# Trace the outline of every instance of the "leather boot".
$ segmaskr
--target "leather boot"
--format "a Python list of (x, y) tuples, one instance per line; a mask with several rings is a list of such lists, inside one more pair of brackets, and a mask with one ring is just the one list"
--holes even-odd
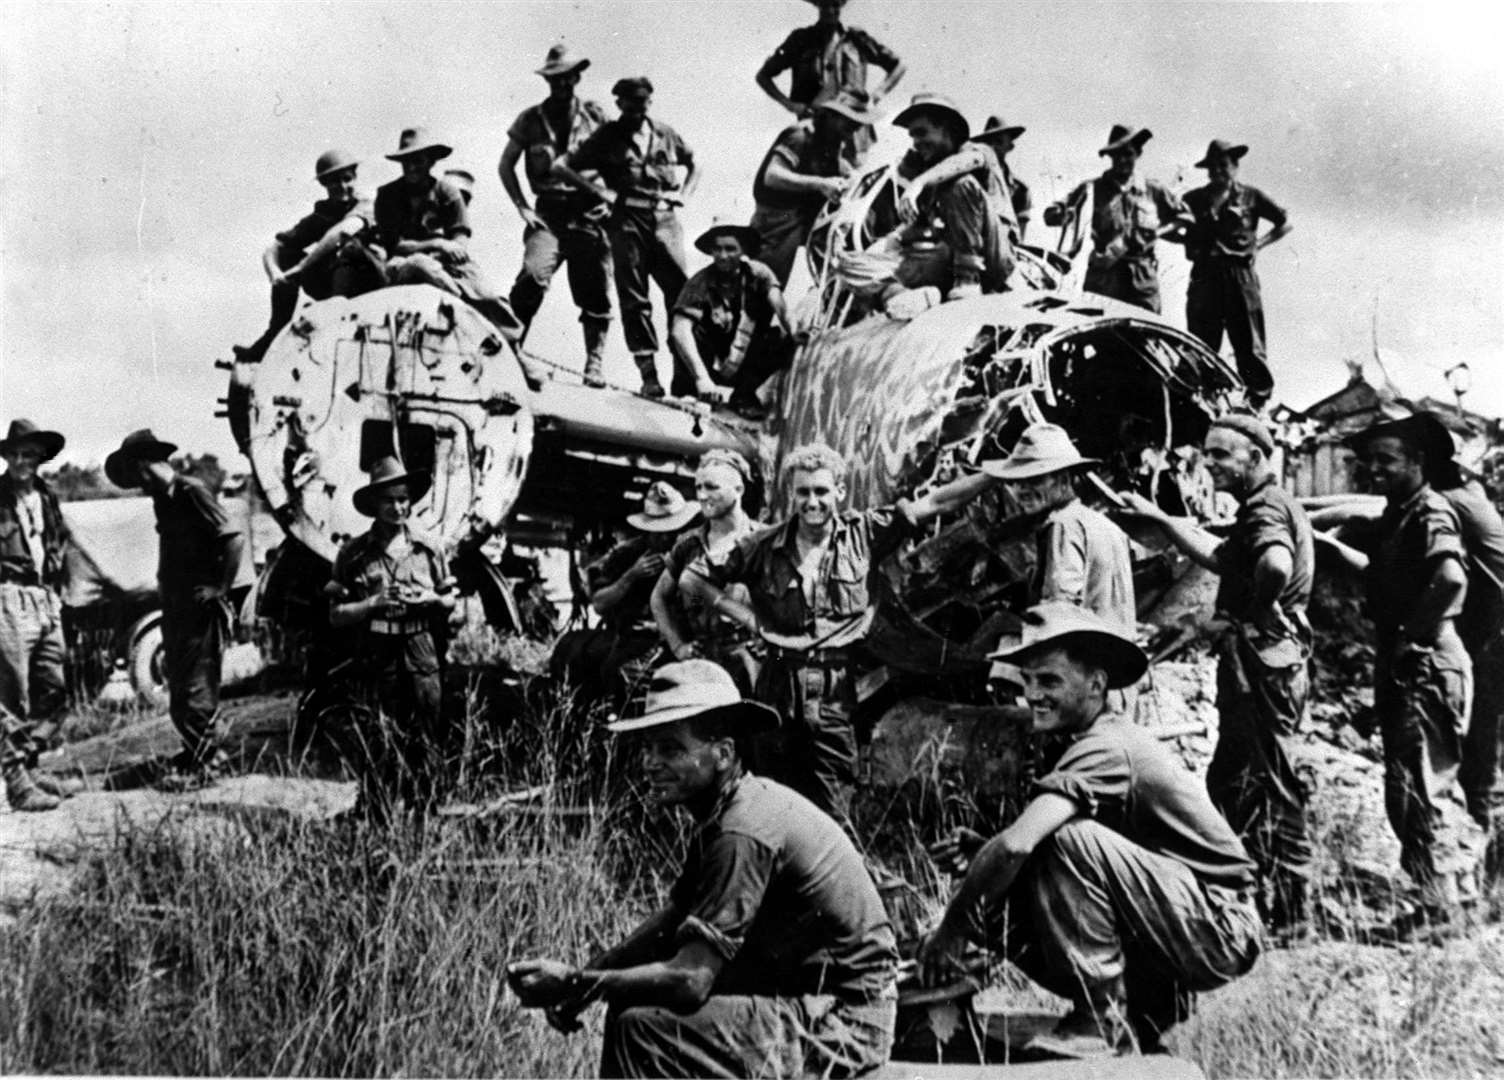
[(656, 364), (656, 354), (650, 353), (636, 353), (633, 357), (642, 379), (641, 395), (650, 398), (662, 398), (666, 395), (664, 389), (658, 379)]
[(38, 770), (29, 774), (35, 785), (45, 793), (60, 799), (69, 799), (85, 790), (84, 782), (75, 777), (65, 777)]
[(583, 327), (586, 349), (586, 360), (583, 377), (584, 384), (589, 387), (600, 388), (606, 386), (603, 374), (603, 355), (609, 324), (600, 324), (585, 322)]
[(7, 799), (12, 809), (19, 812), (43, 812), (55, 809), (60, 805), (60, 800), (42, 790), (24, 767), (17, 766), (5, 771), (5, 780)]

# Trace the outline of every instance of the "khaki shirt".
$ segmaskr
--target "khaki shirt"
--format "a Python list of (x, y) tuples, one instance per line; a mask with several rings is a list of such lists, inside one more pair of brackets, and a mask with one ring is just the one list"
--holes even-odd
[(1084, 608), (1123, 628), (1132, 637), (1137, 625), (1131, 555), (1126, 534), (1105, 516), (1077, 499), (1052, 511), (1038, 535), (1037, 601), (1063, 601)]

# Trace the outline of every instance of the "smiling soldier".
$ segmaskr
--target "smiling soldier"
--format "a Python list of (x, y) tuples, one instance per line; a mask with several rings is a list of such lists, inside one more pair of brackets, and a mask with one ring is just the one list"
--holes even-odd
[(859, 853), (836, 823), (796, 792), (744, 769), (742, 748), (749, 735), (778, 723), (773, 709), (742, 700), (726, 671), (706, 659), (667, 664), (654, 674), (641, 716), (610, 724), (612, 732), (638, 732), (643, 770), (652, 800), (665, 807), (683, 806), (695, 821), (687, 858), (667, 903), (622, 941), (578, 968), (551, 959), (530, 959), (509, 965), (508, 981), (525, 1006), (548, 1009), (549, 1022), (563, 1031), (578, 1030), (577, 1015), (595, 999), (608, 1002), (600, 1075), (610, 1077), (858, 1076), (885, 1063), (894, 1037), (897, 953), (892, 927)]

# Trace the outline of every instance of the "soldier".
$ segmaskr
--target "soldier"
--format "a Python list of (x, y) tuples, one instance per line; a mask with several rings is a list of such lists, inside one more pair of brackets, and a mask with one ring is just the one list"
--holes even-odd
[(761, 259), (773, 272), (781, 288), (786, 288), (799, 248), (804, 245), (823, 206), (839, 198), (856, 163), (849, 152), (850, 134), (874, 120), (866, 94), (860, 91), (842, 91), (813, 105), (811, 116), (781, 131), (759, 167), (754, 182), (755, 209), (750, 224), (761, 237)]
[(1428, 439), (1425, 421), (1408, 417), (1373, 425), (1348, 440), (1368, 471), (1373, 491), (1387, 499), (1374, 548), (1366, 557), (1342, 547), (1353, 566), (1366, 571), (1368, 612), (1375, 625), (1374, 701), (1384, 752), (1386, 810), (1401, 847), (1400, 864), (1417, 889), (1416, 905), (1397, 919), (1392, 930), (1401, 938), (1452, 921), (1460, 902), (1457, 876), (1463, 869), (1456, 837), (1443, 815), (1439, 801), (1458, 777), (1472, 688), (1472, 665), (1455, 626), (1468, 592), (1464, 549), (1458, 518), (1448, 501), (1426, 482), (1426, 474), (1452, 455), (1450, 437), (1444, 449)]
[[(1257, 188), (1237, 182), (1239, 164), (1249, 147), (1215, 139), (1195, 167), (1207, 169), (1209, 184), (1186, 193), (1184, 203), (1192, 218), (1183, 238), (1192, 265), (1186, 300), (1187, 328), (1215, 351), (1220, 351), (1224, 329), (1232, 345), (1240, 372), (1252, 398), (1262, 403), (1274, 386), (1267, 365), (1264, 320), (1259, 279), (1254, 268), (1256, 252), (1283, 238), (1292, 230), (1286, 212)], [(1269, 221), (1273, 228), (1262, 236), (1257, 234), (1259, 220)]]
[(972, 135), (972, 141), (989, 146), (994, 152), (999, 162), (1017, 230), (1017, 241), (1024, 242), (1027, 224), (1032, 214), (1032, 197), (1028, 186), (1013, 173), (1007, 162), (1007, 156), (1014, 148), (1016, 139), (1026, 131), (1025, 126), (1009, 125), (998, 115), (988, 116), (983, 132)]
[(458, 191), (467, 209), (472, 205), (474, 195), (475, 179), (473, 174), (466, 169), (452, 168), (444, 171), (441, 178)]
[(14, 419), (0, 448), (7, 470), (0, 478), (0, 735), (4, 735), (0, 752), (8, 802), (16, 811), (39, 812), (57, 808), (59, 801), (82, 789), (82, 783), (36, 770), (40, 747), (35, 735), (38, 724), (55, 720), (66, 709), (65, 651), (59, 591), (66, 577), (64, 551), (69, 535), (56, 497), (37, 469), (60, 452), (66, 441), (59, 432), (43, 430), (28, 419)]
[[(576, 97), (575, 89), (591, 61), (573, 55), (562, 42), (550, 48), (543, 67), (537, 70), (550, 86), (546, 100), (523, 111), (513, 123), (498, 167), (501, 181), (524, 223), (523, 266), (511, 290), (510, 302), (526, 333), (541, 305), (551, 281), (561, 264), (566, 264), (570, 290), (580, 315), (586, 347), (585, 384), (603, 387), (603, 353), (611, 319), (608, 283), (611, 272), (610, 251), (604, 225), (607, 207), (554, 174), (553, 163), (578, 149), (588, 137), (609, 121), (601, 105)], [(517, 179), (516, 164), (522, 158), (537, 205), (530, 208)]]
[(783, 293), (771, 270), (756, 259), (760, 237), (752, 227), (716, 222), (694, 242), (697, 249), (712, 257), (712, 263), (690, 278), (680, 293), (670, 320), (670, 343), (678, 361), (671, 390), (675, 396), (696, 396), (714, 402), (725, 402), (744, 418), (759, 419), (765, 414), (757, 393), (764, 381), (790, 364), (797, 344)]
[(237, 528), (229, 522), (217, 498), (199, 479), (181, 474), (169, 461), (177, 446), (157, 439), (149, 428), (126, 435), (120, 447), (105, 459), (105, 473), (112, 483), (124, 489), (144, 488), (152, 496), (159, 537), (158, 582), (162, 605), (161, 627), (172, 722), (184, 742), (184, 750), (174, 758), (159, 785), (167, 790), (186, 791), (207, 786), (221, 777), (228, 767), (228, 756), (217, 746), (216, 728), (223, 648), (234, 623), (229, 598), (241, 566), (245, 541)]
[(1271, 461), (1275, 446), (1267, 427), (1250, 415), (1228, 414), (1213, 422), (1204, 442), (1203, 457), (1216, 489), (1231, 496), (1240, 507), (1226, 540), (1219, 540), (1187, 519), (1170, 517), (1154, 503), (1132, 492), (1119, 496), (1131, 512), (1159, 525), (1174, 544), (1220, 578), (1215, 610), (1227, 624), (1217, 676), (1218, 741), (1206, 776), (1211, 798), (1247, 846), (1270, 893), (1267, 919), (1272, 930), (1290, 935), (1305, 927), (1312, 852), (1307, 810), (1309, 794), (1291, 759), (1298, 730), (1306, 711), (1312, 638), (1307, 614), (1314, 573), (1314, 538), (1305, 511), (1279, 484)]
[(405, 803), (422, 816), (439, 803), (449, 741), (442, 708), (442, 684), (447, 616), (454, 606), (451, 582), (440, 544), (410, 527), (411, 508), (430, 490), (430, 473), (406, 469), (394, 456), (379, 459), (369, 471), (369, 482), (351, 495), (357, 512), (374, 519), (371, 530), (344, 543), (333, 565), (330, 622), (334, 628), (358, 628), (360, 641), (355, 653), (365, 700), (376, 716), (352, 734), (358, 745), (352, 754), (361, 777), (356, 811), (377, 822), (386, 822), (398, 803)]
[[(453, 153), (450, 147), (431, 138), (423, 127), (405, 129), (400, 136), (398, 150), (386, 157), (402, 166), (402, 177), (378, 188), (375, 201), (375, 230), (387, 254), (387, 277), (391, 284), (430, 284), (466, 300), (490, 320), (509, 339), (517, 338), (522, 330), (507, 301), (494, 293), (466, 248), (472, 232), (463, 195), (452, 183), (431, 175), (436, 164)], [(538, 383), (538, 374), (523, 364), (530, 381)]]
[(1085, 290), (1159, 312), (1160, 302), (1156, 240), (1178, 233), (1185, 208), (1178, 197), (1157, 181), (1136, 177), (1136, 164), (1152, 132), (1119, 124), (1112, 127), (1107, 143), (1098, 153), (1109, 158), (1109, 168), (1098, 178), (1082, 183), (1064, 200), (1045, 209), (1045, 225), (1053, 227), (1063, 224), (1068, 215), (1080, 214), (1090, 198), (1092, 249), (1084, 281)]
[(1010, 485), (1023, 512), (1043, 517), (1036, 536), (1038, 560), (1031, 595), (1033, 603), (1057, 601), (1083, 606), (1133, 636), (1137, 625), (1131, 556), (1126, 534), (1106, 516), (1082, 503), (1075, 489), (1076, 474), (1097, 460), (1081, 456), (1065, 431), (1055, 424), (1040, 423), (1025, 429), (1008, 458), (981, 462), (982, 473)]
[(343, 150), (330, 150), (320, 155), (315, 164), (315, 177), (327, 195), (314, 203), (312, 211), (289, 229), (277, 234), (262, 256), (263, 267), (271, 286), (271, 317), (264, 334), (249, 346), (235, 346), (233, 350), (240, 361), (258, 362), (277, 333), (293, 319), (300, 289), (315, 301), (334, 296), (355, 296), (382, 286), (385, 280), (381, 262), (360, 239), (375, 219), (371, 203), (357, 194), (355, 186), (359, 161)]
[[(868, 590), (869, 573), (927, 519), (954, 510), (994, 482), (980, 473), (943, 485), (919, 499), (861, 512), (840, 512), (846, 493), (847, 464), (830, 447), (812, 444), (792, 451), (782, 465), (795, 511), (792, 517), (742, 538), (720, 562), (698, 558), (680, 579), (680, 587), (753, 633), (759, 633), (769, 646), (754, 697), (778, 708), (785, 721), (778, 741), (759, 748), (760, 770), (792, 787), (843, 822), (855, 775), (856, 739), (851, 719), (856, 703), (854, 649), (865, 637), (874, 613)], [(746, 584), (750, 601), (741, 604), (722, 590), (735, 581)]]
[[(873, 107), (889, 94), (904, 76), (907, 68), (897, 55), (859, 28), (842, 25), (841, 14), (847, 0), (809, 0), (819, 8), (817, 23), (796, 29), (763, 64), (756, 76), (757, 85), (777, 104), (803, 120), (816, 105), (844, 91), (868, 95), (868, 68), (873, 65), (885, 72), (884, 81), (869, 95)], [(858, 162), (875, 139), (870, 124), (863, 124), (844, 139)], [(784, 95), (773, 80), (785, 70), (790, 72), (790, 91)]]
[(1252, 900), (1253, 866), (1239, 841), (1195, 779), (1151, 733), (1111, 712), (1108, 691), (1133, 685), (1146, 671), (1148, 659), (1121, 628), (1075, 606), (1056, 603), (1029, 609), (1020, 644), (995, 656), (1022, 668), (1035, 733), (1059, 732), (1072, 738), (1053, 770), (1034, 783), (1032, 799), (1017, 819), (978, 852), (940, 922), (919, 952), (922, 978), (932, 986), (954, 979), (957, 959), (970, 941), (1003, 951), (1035, 981), (1072, 1002), (1072, 1009), (1050, 1036), (1036, 1038), (1032, 1048), (1070, 1057), (1096, 1057), (1136, 1046), (1142, 1052), (1158, 1051), (1163, 1034), (1188, 1011), (1190, 993), (1215, 989), (1250, 970), (1260, 951), (1260, 921)]
[[(652, 594), (651, 606), (662, 641), (676, 660), (706, 656), (728, 669), (743, 694), (751, 694), (759, 667), (747, 647), (751, 636), (723, 616), (707, 608), (697, 597), (680, 592), (679, 578), (701, 556), (711, 565), (719, 563), (739, 540), (759, 527), (743, 508), (742, 501), (751, 473), (747, 460), (734, 451), (713, 448), (700, 459), (696, 473), (696, 498), (705, 523), (677, 538)], [(741, 599), (745, 600), (745, 591), (734, 585)]]
[[(577, 148), (553, 164), (555, 175), (605, 202), (615, 201), (607, 227), (625, 338), (641, 376), (643, 396), (663, 397), (656, 366), (658, 343), (649, 288), (650, 279), (657, 282), (666, 307), (671, 311), (686, 280), (682, 233), (675, 209), (694, 189), (698, 176), (691, 149), (671, 127), (649, 116), (654, 84), (645, 77), (619, 79), (613, 87), (621, 117), (602, 125)], [(583, 174), (596, 171), (609, 191), (603, 191)]]
[(746, 770), (745, 745), (751, 736), (778, 724), (775, 711), (742, 699), (727, 672), (707, 660), (694, 659), (666, 665), (653, 674), (642, 715), (608, 725), (614, 733), (640, 733), (642, 770), (652, 799), (662, 806), (682, 806), (695, 821), (688, 855), (666, 904), (618, 944), (596, 955), (581, 968), (550, 959), (528, 959), (508, 965), (507, 979), (524, 1007), (545, 1008), (550, 1024), (560, 1031), (579, 1031), (578, 1015), (596, 999), (608, 1002), (600, 1074), (604, 1076), (701, 1077), (867, 1075), (885, 1063), (892, 1046), (896, 1005), (897, 948), (891, 923), (858, 851), (831, 818), (794, 791)]

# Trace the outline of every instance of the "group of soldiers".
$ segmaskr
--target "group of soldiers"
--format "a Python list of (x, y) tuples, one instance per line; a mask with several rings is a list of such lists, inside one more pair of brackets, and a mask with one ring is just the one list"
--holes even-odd
[[(906, 73), (899, 57), (864, 31), (841, 22), (844, 0), (818, 0), (819, 20), (792, 33), (756, 74), (758, 86), (799, 119), (776, 136), (753, 178), (754, 212), (746, 225), (720, 220), (694, 242), (712, 263), (690, 276), (678, 212), (700, 175), (690, 145), (651, 111), (654, 83), (645, 76), (620, 78), (612, 85), (618, 116), (576, 93), (591, 60), (558, 43), (536, 71), (550, 86), (545, 100), (524, 110), (510, 126), (498, 168), (501, 185), (524, 223), (522, 267), (506, 298), (493, 290), (467, 251), (474, 177), (461, 169), (433, 175), (452, 149), (419, 128), (407, 129), (389, 158), (403, 170), (368, 202), (355, 191), (358, 160), (341, 150), (326, 151), (314, 168), (327, 197), (269, 246), (262, 260), (272, 285), (272, 316), (261, 338), (235, 353), (255, 362), (292, 317), (300, 288), (312, 298), (356, 294), (387, 284), (426, 282), (467, 299), (513, 340), (524, 341), (557, 271), (564, 266), (585, 337), (584, 384), (604, 387), (603, 357), (613, 309), (608, 286), (613, 279), (625, 337), (647, 397), (695, 397), (760, 418), (759, 385), (788, 363), (799, 340), (789, 322), (783, 290), (823, 208), (841, 198), (875, 140), (876, 107)], [(1236, 176), (1247, 147), (1213, 139), (1202, 161), (1209, 183), (1180, 197), (1135, 170), (1151, 131), (1115, 124), (1101, 151), (1109, 168), (1044, 211), (1046, 225), (1090, 227), (1085, 288), (1157, 312), (1160, 308), (1156, 245), (1161, 238), (1184, 244), (1192, 266), (1186, 309), (1189, 328), (1216, 351), (1227, 336), (1252, 400), (1262, 403), (1271, 391), (1255, 253), (1291, 230), (1286, 211)], [(910, 317), (940, 298), (957, 299), (1007, 290), (1032, 211), (1032, 196), (1006, 159), (1025, 128), (994, 116), (975, 134), (963, 112), (943, 94), (920, 93), (894, 118), (913, 144), (895, 168), (898, 188), (865, 225), (875, 239), (862, 250), (844, 252), (832, 269), (864, 309)], [(673, 376), (665, 392), (651, 289), (656, 284), (666, 311)], [(546, 377), (542, 367), (522, 350), (524, 372), (535, 387)], [(879, 86), (868, 88), (872, 68), (885, 74)], [(521, 161), (532, 202), (517, 175)], [(775, 81), (787, 70), (787, 92)]]

